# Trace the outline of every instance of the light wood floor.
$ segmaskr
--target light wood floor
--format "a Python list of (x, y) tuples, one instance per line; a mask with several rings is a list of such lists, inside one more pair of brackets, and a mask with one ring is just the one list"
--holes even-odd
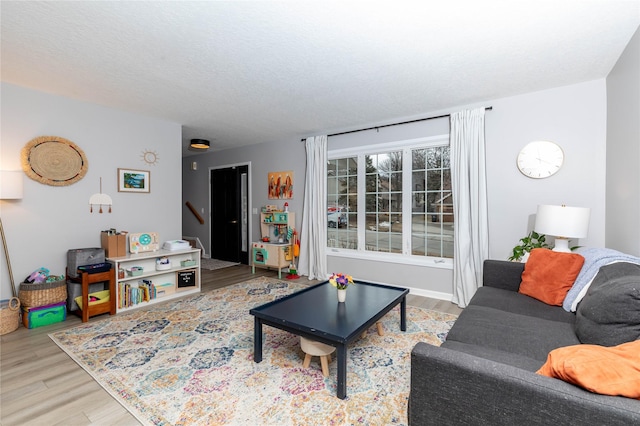
[[(73, 327), (82, 323), (78, 317), (71, 315), (64, 322), (30, 330), (21, 326), (13, 332), (0, 337), (0, 424), (4, 426), (19, 425), (67, 426), (80, 425), (139, 425), (138, 421), (114, 399), (48, 337), (49, 333)], [(250, 266), (239, 265), (214, 271), (201, 270), (202, 292), (249, 280), (257, 276), (277, 277), (277, 272), (260, 268), (252, 276)], [(457, 315), (461, 310), (455, 305), (449, 302), (409, 295), (407, 304)], [(317, 283), (304, 277), (294, 281), (306, 284)], [(106, 316), (96, 316), (89, 321), (99, 321)]]

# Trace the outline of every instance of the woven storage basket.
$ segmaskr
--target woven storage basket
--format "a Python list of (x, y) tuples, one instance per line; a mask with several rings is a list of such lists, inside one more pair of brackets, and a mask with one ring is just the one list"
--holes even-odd
[(20, 283), (19, 297), (20, 301), (24, 307), (38, 307), (58, 303), (67, 299), (67, 289), (65, 279), (46, 283)]
[(8, 302), (7, 306), (4, 305), (4, 301), (2, 302), (2, 306), (0, 306), (0, 335), (2, 335), (13, 332), (19, 327), (20, 321), (20, 302), (18, 298), (12, 297)]

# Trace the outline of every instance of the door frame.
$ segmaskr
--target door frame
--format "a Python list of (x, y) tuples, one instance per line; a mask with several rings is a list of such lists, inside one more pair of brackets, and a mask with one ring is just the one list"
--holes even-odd
[(247, 243), (248, 264), (251, 265), (252, 227), (252, 178), (252, 168), (251, 161), (243, 162), (216, 166), (208, 168), (208, 207), (209, 227), (208, 231), (209, 239), (209, 253), (213, 253), (212, 249), (213, 241), (211, 237), (212, 233), (212, 226), (211, 219), (212, 215), (211, 211), (212, 199), (212, 190), (211, 173), (213, 170), (228, 169), (236, 167), (247, 166), (247, 238), (246, 245)]

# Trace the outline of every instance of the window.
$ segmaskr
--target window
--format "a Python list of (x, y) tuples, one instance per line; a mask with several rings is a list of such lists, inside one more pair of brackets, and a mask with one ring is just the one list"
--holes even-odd
[(454, 223), (448, 136), (408, 141), (381, 146), (360, 148), (356, 150), (342, 150), (330, 151), (327, 180), (328, 247), (333, 251), (352, 250), (362, 253), (381, 253), (415, 259), (433, 257), (440, 258), (453, 258), (453, 227)]

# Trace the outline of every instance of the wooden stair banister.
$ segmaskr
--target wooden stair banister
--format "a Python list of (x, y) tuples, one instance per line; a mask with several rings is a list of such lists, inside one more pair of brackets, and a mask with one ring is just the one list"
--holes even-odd
[(205, 222), (201, 215), (200, 215), (192, 204), (188, 201), (185, 204), (194, 215), (200, 223), (200, 224), (204, 224)]

